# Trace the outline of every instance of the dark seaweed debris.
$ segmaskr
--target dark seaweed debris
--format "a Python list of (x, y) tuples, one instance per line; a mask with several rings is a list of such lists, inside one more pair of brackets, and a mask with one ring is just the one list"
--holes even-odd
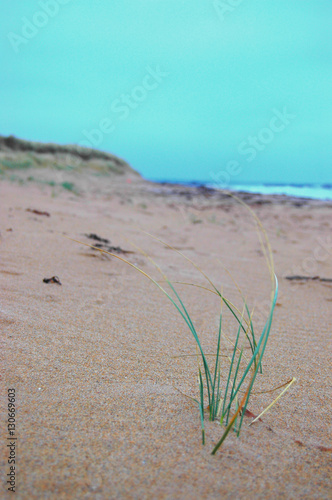
[(62, 285), (59, 278), (56, 276), (54, 276), (50, 278), (44, 278), (43, 281), (45, 283), (54, 283), (60, 285)]
[(315, 281), (328, 282), (332, 282), (332, 279), (330, 278), (322, 278), (319, 276), (312, 276), (314, 277), (307, 276), (294, 275), (290, 276), (286, 276), (285, 279), (293, 281)]
[(92, 239), (99, 242), (107, 244), (110, 243), (110, 240), (101, 237), (94, 233), (89, 233), (91, 234), (85, 234), (85, 235), (87, 238)]
[(46, 211), (42, 211), (34, 209), (31, 209), (29, 208), (25, 210), (28, 212), (30, 212), (35, 214), (38, 215), (50, 217), (50, 213)]
[(92, 245), (97, 249), (104, 250), (111, 253), (118, 253), (127, 254), (134, 253), (134, 252), (127, 250), (125, 250), (118, 246), (113, 246), (109, 244), (111, 243), (109, 239), (103, 238), (94, 233), (89, 233), (91, 234), (85, 234), (86, 237), (93, 240), (99, 242)]

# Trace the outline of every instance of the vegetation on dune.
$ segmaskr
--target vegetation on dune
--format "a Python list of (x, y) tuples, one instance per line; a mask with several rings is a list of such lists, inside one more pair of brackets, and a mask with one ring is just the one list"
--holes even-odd
[(42, 155), (70, 155), (79, 158), (83, 161), (98, 160), (103, 160), (107, 162), (111, 162), (119, 166), (126, 167), (130, 166), (125, 161), (110, 153), (91, 148), (81, 146), (73, 144), (74, 145), (63, 145), (51, 143), (43, 143), (23, 140), (12, 136), (5, 137), (0, 135), (0, 151), (14, 152), (18, 153), (23, 152), (35, 155), (35, 159)]
[(5, 175), (15, 170), (23, 179), (25, 170), (34, 170), (34, 175), (29, 175), (30, 179), (33, 177), (35, 182), (43, 182), (43, 171), (49, 170), (54, 172), (73, 173), (88, 171), (93, 174), (102, 175), (112, 175), (116, 176), (128, 174), (140, 177), (138, 173), (130, 167), (128, 163), (113, 154), (91, 148), (84, 147), (77, 145), (63, 145), (42, 143), (22, 140), (13, 136), (5, 137), (0, 135), (0, 174)]

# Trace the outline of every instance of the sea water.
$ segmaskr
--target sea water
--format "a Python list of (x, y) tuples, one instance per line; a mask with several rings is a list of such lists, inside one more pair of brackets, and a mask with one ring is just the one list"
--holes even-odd
[[(285, 195), (303, 198), (307, 198), (325, 200), (332, 200), (332, 185), (311, 185), (307, 184), (303, 185), (285, 184), (286, 185), (278, 184), (255, 184), (230, 184), (222, 188), (236, 192), (240, 191), (244, 192), (275, 195)], [(209, 183), (205, 183), (207, 187), (218, 189), (218, 185)]]

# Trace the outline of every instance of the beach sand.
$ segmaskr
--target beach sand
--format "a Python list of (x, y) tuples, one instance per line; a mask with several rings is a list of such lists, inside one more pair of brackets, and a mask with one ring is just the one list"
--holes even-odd
[[(169, 248), (153, 240), (141, 230), (149, 231), (195, 260), (232, 300), (242, 302), (221, 263), (228, 268), (243, 290), (251, 308), (255, 305), (259, 327), (267, 316), (263, 305), (270, 297), (271, 284), (256, 232), (247, 211), (230, 199), (204, 189), (154, 184), (130, 177), (110, 181), (105, 177), (85, 176), (78, 194), (43, 184), (2, 181), (0, 185), (1, 215), (1, 258), (0, 269), (2, 365), (2, 485), (1, 498), (11, 498), (4, 481), (8, 472), (6, 440), (7, 388), (16, 388), (17, 461), (16, 498), (29, 499), (252, 499), (331, 499), (331, 357), (332, 283), (323, 279), (332, 279), (332, 204), (281, 197), (243, 196), (263, 222), (271, 241), (280, 290), (271, 333), (264, 359), (264, 373), (258, 376), (254, 391), (265, 391), (296, 377), (297, 381), (274, 407), (251, 427), (246, 416), (239, 439), (232, 431), (215, 457), (210, 452), (223, 433), (219, 423), (206, 421), (206, 446), (202, 446), (198, 407), (178, 391), (198, 398), (197, 371), (194, 341), (186, 325), (167, 298), (143, 276), (116, 258), (103, 255), (66, 237), (92, 244), (90, 232), (110, 240), (110, 244), (135, 253), (119, 254), (161, 280), (151, 262), (130, 244), (130, 240), (146, 250), (173, 281), (206, 284), (196, 269)], [(177, 285), (199, 330), (206, 353), (215, 352), (219, 314), (219, 301), (199, 288)], [(257, 416), (279, 392), (253, 395), (247, 408)], [(286, 275), (320, 276), (313, 280), (287, 280)], [(42, 282), (56, 274), (63, 285)]]

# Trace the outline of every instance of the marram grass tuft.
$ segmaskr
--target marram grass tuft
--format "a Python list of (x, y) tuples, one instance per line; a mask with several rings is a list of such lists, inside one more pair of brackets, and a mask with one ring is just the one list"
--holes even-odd
[[(204, 420), (207, 412), (210, 421), (218, 421), (224, 429), (220, 439), (213, 448), (212, 455), (216, 453), (232, 429), (239, 435), (257, 374), (262, 372), (262, 361), (271, 329), (272, 321), (278, 293), (278, 282), (274, 272), (274, 266), (272, 253), (269, 241), (265, 230), (255, 213), (241, 200), (234, 196), (249, 212), (254, 220), (259, 239), (271, 278), (271, 297), (270, 310), (263, 328), (259, 334), (255, 331), (252, 319), (253, 315), (250, 311), (246, 300), (237, 284), (235, 283), (242, 297), (242, 312), (231, 302), (222, 293), (196, 263), (167, 243), (147, 233), (147, 235), (181, 255), (195, 267), (207, 282), (206, 286), (180, 282), (171, 282), (149, 255), (137, 246), (132, 245), (149, 260), (161, 275), (168, 287), (168, 291), (156, 280), (147, 273), (121, 256), (79, 241), (73, 240), (119, 259), (145, 276), (169, 299), (189, 329), (196, 343), (198, 364), (197, 377), (199, 389), (197, 399), (193, 399), (198, 406), (200, 418), (202, 437), (202, 443), (205, 444), (205, 435)], [(189, 314), (175, 286), (180, 283), (197, 287), (218, 296), (220, 300), (220, 311), (216, 350), (213, 363), (209, 363), (207, 358), (211, 356), (205, 354), (200, 341), (199, 335)], [(237, 326), (235, 342), (231, 341), (224, 333), (222, 327), (224, 307), (230, 312)], [(258, 416), (251, 423), (259, 419), (262, 414), (269, 410), (294, 382), (294, 378), (284, 384), (267, 392), (272, 392), (277, 389), (284, 388), (277, 398)], [(225, 347), (222, 355), (222, 344), (224, 339), (231, 347), (231, 354)], [(243, 354), (246, 346), (250, 352), (250, 357)], [(222, 357), (228, 364), (225, 371), (225, 362), (221, 363)]]

